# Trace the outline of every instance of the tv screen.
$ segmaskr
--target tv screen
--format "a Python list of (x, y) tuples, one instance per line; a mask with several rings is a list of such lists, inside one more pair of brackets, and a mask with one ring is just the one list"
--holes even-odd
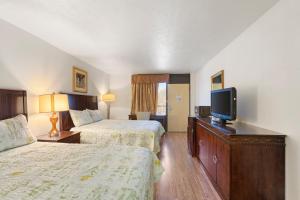
[(229, 88), (225, 89), (217, 90), (211, 92), (211, 114), (216, 117), (225, 120), (235, 120), (236, 118), (236, 89), (234, 88)]

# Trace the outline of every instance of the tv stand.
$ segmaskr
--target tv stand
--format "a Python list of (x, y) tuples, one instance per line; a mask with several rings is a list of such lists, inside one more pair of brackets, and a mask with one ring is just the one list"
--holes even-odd
[(261, 200), (265, 199), (280, 200), (285, 200), (285, 135), (257, 127), (237, 122), (230, 125), (223, 125), (212, 123), (211, 118), (199, 118), (194, 121), (195, 125), (196, 140), (194, 144), (196, 144), (196, 155), (212, 183), (223, 200)]

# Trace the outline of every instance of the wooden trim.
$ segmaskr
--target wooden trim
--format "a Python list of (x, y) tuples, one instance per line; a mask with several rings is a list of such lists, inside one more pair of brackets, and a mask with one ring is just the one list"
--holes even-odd
[(14, 90), (0, 89), (0, 120), (2, 120), (14, 117), (20, 114), (21, 114), (25, 115), (28, 120), (27, 101), (27, 92), (24, 90)]
[[(82, 110), (89, 109), (93, 110), (98, 109), (98, 97), (96, 96), (84, 95), (74, 94), (62, 93), (68, 95), (69, 107), (72, 110)], [(64, 111), (66, 112), (59, 112), (59, 116), (60, 128), (61, 131), (69, 131), (72, 127), (73, 129), (74, 125), (70, 115), (69, 111)]]

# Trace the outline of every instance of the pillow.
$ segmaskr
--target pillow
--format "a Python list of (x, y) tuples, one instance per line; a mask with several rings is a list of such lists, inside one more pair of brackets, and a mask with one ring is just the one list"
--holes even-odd
[(90, 115), (88, 111), (86, 110), (81, 111), (75, 110), (71, 110), (69, 111), (73, 122), (76, 127), (77, 127), (88, 124), (93, 123), (93, 120)]
[(94, 122), (100, 121), (104, 119), (103, 118), (102, 114), (100, 110), (91, 110), (87, 109), (87, 110)]
[(23, 115), (18, 115), (16, 117), (0, 121), (0, 151), (2, 151), (13, 148), (25, 145), (30, 144), (37, 141), (35, 136), (33, 136), (29, 128), (28, 129), (28, 124), (25, 116)]
[(138, 112), (136, 113), (137, 119), (138, 120), (150, 120), (150, 117), (151, 113), (149, 112)]

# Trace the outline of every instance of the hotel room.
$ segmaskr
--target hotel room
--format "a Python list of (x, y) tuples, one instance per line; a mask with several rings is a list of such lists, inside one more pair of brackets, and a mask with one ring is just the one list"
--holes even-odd
[(298, 113), (300, 109), (300, 85), (297, 81), (300, 75), (300, 61), (298, 57), (300, 50), (300, 0), (259, 0), (221, 1), (211, 0), (189, 1), (180, 0), (155, 1), (135, 0), (87, 1), (0, 0), (0, 200), (54, 200), (59, 199), (98, 200), (300, 200), (300, 130)]

